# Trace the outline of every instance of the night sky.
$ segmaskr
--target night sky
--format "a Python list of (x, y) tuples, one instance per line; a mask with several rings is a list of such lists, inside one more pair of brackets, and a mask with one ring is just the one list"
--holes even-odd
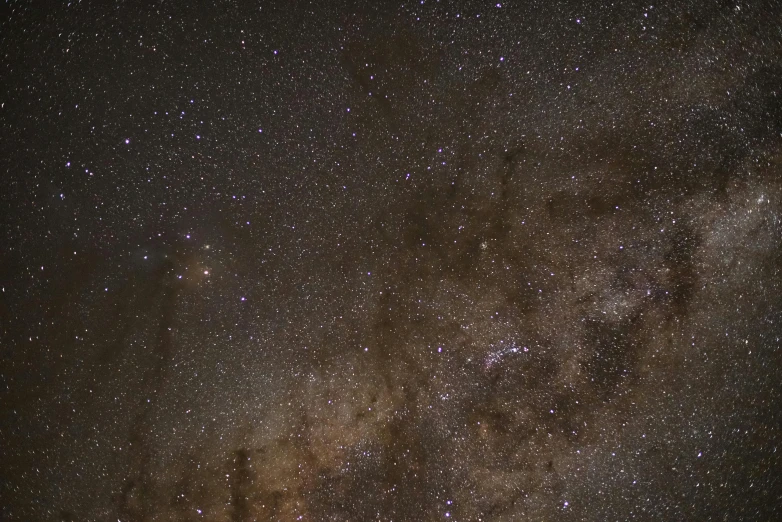
[(0, 29), (0, 519), (11, 521), (257, 521), (780, 520), (782, 510), (782, 3), (744, 0), (655, 4), (632, 2), (344, 2), (185, 2), (3, 2)]

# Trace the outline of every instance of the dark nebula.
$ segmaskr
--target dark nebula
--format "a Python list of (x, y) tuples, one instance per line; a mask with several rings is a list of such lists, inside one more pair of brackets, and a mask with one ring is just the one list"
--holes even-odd
[(782, 520), (782, 31), (782, 2), (678, 2), (652, 6), (631, 2), (223, 2), (195, 7), (173, 2), (5, 2), (0, 30), (0, 519), (11, 521), (257, 521)]

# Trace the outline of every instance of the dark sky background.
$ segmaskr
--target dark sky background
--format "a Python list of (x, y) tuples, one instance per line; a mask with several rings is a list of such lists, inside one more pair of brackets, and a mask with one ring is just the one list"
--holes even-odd
[(534, 2), (215, 2), (195, 8), (184, 2), (4, 2), (0, 28), (0, 519), (11, 521), (252, 521), (777, 520), (782, 518), (782, 348), (782, 4), (778, 2)]

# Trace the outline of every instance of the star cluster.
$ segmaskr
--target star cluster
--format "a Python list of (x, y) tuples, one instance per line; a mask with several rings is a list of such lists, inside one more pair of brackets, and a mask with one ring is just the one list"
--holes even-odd
[(781, 516), (779, 475), (782, 260), (782, 7), (776, 2), (683, 2), (672, 5), (578, 2), (424, 2), (219, 3), (196, 10), (166, 2), (42, 5), (8, 3), (0, 30), (0, 163), (2, 167), (0, 277), (0, 517), (4, 520), (457, 520), (772, 520)]

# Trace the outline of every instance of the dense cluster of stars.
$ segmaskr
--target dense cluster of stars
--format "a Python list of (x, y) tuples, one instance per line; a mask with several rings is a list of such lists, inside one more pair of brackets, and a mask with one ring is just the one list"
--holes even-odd
[(419, 0), (404, 3), (234, 4), (191, 10), (169, 5), (8, 5), (0, 26), (2, 210), (0, 414), (0, 518), (4, 520), (457, 520), (773, 520), (780, 517), (780, 345), (782, 313), (782, 42), (778, 2), (596, 5), (580, 2), (475, 4)]

